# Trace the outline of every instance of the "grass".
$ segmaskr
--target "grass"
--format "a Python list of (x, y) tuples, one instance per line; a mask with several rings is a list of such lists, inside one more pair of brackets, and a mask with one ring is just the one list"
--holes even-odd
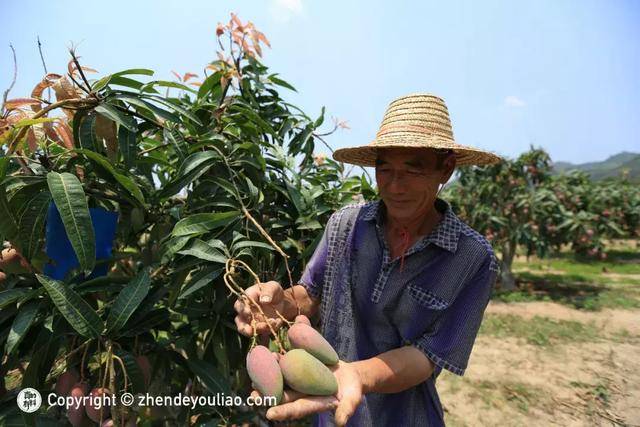
[(540, 259), (533, 257), (526, 262), (521, 259), (513, 262), (513, 270), (520, 289), (508, 292), (496, 291), (493, 296), (494, 300), (505, 302), (554, 301), (578, 309), (595, 311), (605, 308), (635, 309), (640, 308), (640, 260), (640, 252), (631, 243), (626, 246), (617, 245), (615, 249), (608, 251), (609, 259), (602, 261), (582, 259), (569, 252), (563, 252), (550, 259)]
[(528, 413), (531, 406), (544, 406), (545, 392), (540, 388), (532, 385), (519, 382), (510, 381), (506, 382), (497, 382), (485, 380), (475, 381), (471, 380), (469, 383), (473, 389), (472, 396), (481, 400), (488, 406), (492, 406), (500, 408), (501, 404), (505, 402), (524, 414)]
[(536, 316), (531, 319), (526, 319), (516, 315), (506, 314), (486, 314), (480, 329), (480, 334), (488, 335), (500, 338), (505, 337), (516, 337), (524, 340), (530, 344), (542, 347), (552, 346), (557, 344), (573, 342), (590, 342), (598, 340), (598, 330), (595, 325), (572, 321), (558, 320)]

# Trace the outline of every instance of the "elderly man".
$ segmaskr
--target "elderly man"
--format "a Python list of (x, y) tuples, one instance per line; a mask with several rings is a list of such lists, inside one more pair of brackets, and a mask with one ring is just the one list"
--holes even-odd
[(340, 386), (336, 397), (311, 397), (289, 392), (283, 404), (268, 410), (267, 417), (274, 420), (294, 419), (316, 412), (314, 425), (393, 426), (439, 426), (444, 424), (442, 409), (435, 386), (437, 377), (443, 368), (459, 375), (463, 374), (496, 277), (497, 263), (489, 242), (454, 215), (448, 204), (437, 196), (442, 186), (448, 181), (457, 165), (488, 164), (501, 160), (495, 154), (454, 143), (447, 109), (442, 99), (427, 93), (401, 97), (390, 104), (375, 140), (370, 145), (337, 150), (333, 155), (336, 160), (363, 166), (375, 166), (380, 201), (346, 207), (331, 215), (323, 237), (297, 285), (285, 290), (273, 280), (246, 290), (262, 307), (268, 319), (257, 315), (239, 301), (235, 302), (237, 330), (246, 335), (252, 335), (251, 319), (260, 334), (267, 331), (267, 321), (275, 327), (281, 326), (276, 310), (291, 320), (299, 311), (308, 316), (319, 314), (321, 332), (334, 347), (341, 359), (334, 372)]

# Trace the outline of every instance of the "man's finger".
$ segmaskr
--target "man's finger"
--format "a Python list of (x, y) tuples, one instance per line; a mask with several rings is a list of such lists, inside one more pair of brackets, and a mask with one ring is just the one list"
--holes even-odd
[(234, 304), (234, 308), (237, 313), (239, 313), (243, 310), (244, 306), (243, 302), (242, 301), (238, 299), (239, 300), (236, 300)]
[(359, 403), (359, 399), (352, 396), (345, 396), (339, 403), (335, 412), (335, 421), (337, 426), (341, 427), (346, 425), (348, 420), (354, 413)]
[(262, 304), (268, 304), (277, 299), (281, 299), (282, 287), (278, 282), (274, 281), (267, 282), (258, 284), (260, 294), (259, 297), (259, 302)]
[(280, 421), (297, 419), (302, 418), (315, 413), (332, 410), (336, 409), (337, 399), (333, 396), (309, 396), (300, 398), (292, 402), (283, 404), (270, 408), (266, 414), (267, 418), (274, 421)]
[(252, 327), (243, 320), (240, 316), (236, 316), (234, 320), (238, 331), (239, 332), (244, 335), (250, 337), (253, 335), (253, 331)]

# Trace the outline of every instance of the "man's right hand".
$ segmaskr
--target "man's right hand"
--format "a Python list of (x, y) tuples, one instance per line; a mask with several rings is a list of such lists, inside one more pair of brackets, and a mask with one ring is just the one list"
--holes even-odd
[(251, 322), (255, 320), (256, 333), (261, 334), (269, 334), (270, 332), (267, 322), (271, 325), (274, 330), (278, 330), (282, 326), (283, 320), (275, 313), (277, 312), (284, 316), (283, 312), (285, 307), (284, 292), (280, 284), (274, 281), (271, 281), (251, 286), (245, 290), (245, 294), (259, 305), (265, 316), (263, 316), (253, 303), (246, 298), (237, 300), (233, 306), (238, 314), (235, 318), (235, 323), (239, 332), (244, 335), (251, 337), (255, 333)]

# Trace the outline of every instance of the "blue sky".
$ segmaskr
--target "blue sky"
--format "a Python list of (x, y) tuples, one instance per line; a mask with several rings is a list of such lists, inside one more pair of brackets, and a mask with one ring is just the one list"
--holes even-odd
[(100, 3), (73, 1), (0, 2), (0, 90), (5, 91), (13, 72), (9, 42), (17, 49), (19, 76), (11, 97), (27, 96), (43, 74), (35, 38), (40, 35), (49, 72), (64, 72), (68, 58), (66, 48), (75, 43), (83, 63), (105, 74), (128, 68), (141, 67), (155, 69), (157, 78), (171, 78), (170, 71), (202, 73), (204, 66), (215, 57), (215, 25), (229, 20), (229, 12), (236, 12), (242, 20), (251, 20), (270, 40), (273, 48), (265, 52), (264, 63), (299, 89), (284, 96), (314, 117), (326, 105), (328, 114), (348, 121), (350, 128), (330, 137), (332, 147), (367, 144), (374, 137), (388, 103), (396, 97), (413, 92), (432, 92), (444, 98), (449, 108), (457, 142), (481, 147), (513, 158), (533, 144), (547, 149), (554, 160), (581, 162), (600, 160), (621, 151), (640, 151), (640, 1), (565, 1), (559, 0), (515, 1), (336, 1), (332, 0), (156, 1), (114, 1)]

